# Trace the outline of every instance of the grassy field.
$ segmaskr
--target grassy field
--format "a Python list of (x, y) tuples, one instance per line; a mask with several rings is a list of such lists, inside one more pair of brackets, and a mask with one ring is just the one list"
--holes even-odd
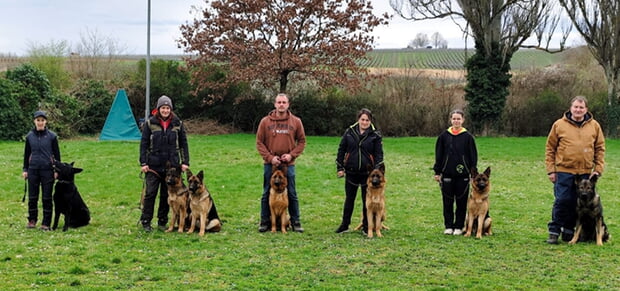
[[(474, 54), (476, 50), (470, 49), (466, 51), (463, 49), (416, 49), (412, 50), (400, 49), (378, 49), (368, 53), (368, 58), (359, 64), (363, 66), (375, 68), (403, 68), (426, 69), (459, 70), (464, 69), (465, 60)], [(521, 49), (515, 53), (511, 61), (511, 68), (514, 70), (520, 70), (548, 66), (562, 61), (563, 54), (551, 54), (543, 51), (530, 49)]]
[[(344, 197), (343, 180), (336, 178), (334, 161), (339, 137), (309, 137), (306, 152), (298, 159), (297, 179), (304, 234), (257, 233), (262, 166), (254, 145), (254, 135), (239, 134), (215, 136), (189, 136), (192, 171), (206, 170), (206, 180), (224, 223), (222, 232), (204, 236), (162, 232), (144, 233), (137, 224), (140, 213), (138, 206), (142, 182), (138, 175), (138, 142), (100, 142), (93, 140), (62, 140), (61, 147), (64, 162), (74, 161), (86, 170), (76, 176), (76, 182), (92, 213), (92, 223), (84, 228), (50, 232), (26, 229), (26, 204), (21, 202), (24, 186), (21, 174), (23, 143), (0, 141), (0, 192), (0, 219), (5, 227), (0, 232), (0, 285), (2, 289), (83, 290), (133, 289), (140, 290), (384, 290), (617, 290), (620, 285), (620, 251), (615, 236), (619, 233), (620, 198), (615, 191), (620, 181), (620, 141), (607, 141), (607, 167), (598, 187), (605, 209), (605, 216), (612, 238), (602, 248), (590, 243), (549, 245), (545, 243), (552, 202), (552, 185), (547, 181), (543, 164), (545, 138), (478, 138), (479, 168), (492, 167), (491, 214), (494, 220), (494, 235), (480, 239), (443, 235), (440, 191), (432, 176), (434, 138), (384, 138), (388, 179), (387, 202), (389, 230), (384, 232), (385, 237), (369, 239), (356, 232), (334, 234), (340, 221)], [(356, 215), (361, 209), (358, 197)]]
[[(416, 49), (412, 50), (402, 49), (378, 49), (368, 53), (368, 58), (364, 60), (359, 60), (359, 65), (372, 68), (401, 68), (451, 70), (463, 70), (466, 57), (470, 57), (475, 51), (472, 48), (467, 51), (463, 49)], [(513, 70), (520, 70), (547, 66), (562, 62), (564, 53), (552, 54), (538, 50), (528, 49), (521, 49), (515, 53), (511, 61), (511, 66)], [(17, 66), (23, 62), (27, 62), (27, 58), (5, 57), (0, 57), (0, 72)], [(117, 57), (126, 63), (131, 64), (138, 60), (146, 58), (145, 56), (137, 55), (124, 55)], [(152, 59), (181, 60), (181, 55), (154, 55)]]

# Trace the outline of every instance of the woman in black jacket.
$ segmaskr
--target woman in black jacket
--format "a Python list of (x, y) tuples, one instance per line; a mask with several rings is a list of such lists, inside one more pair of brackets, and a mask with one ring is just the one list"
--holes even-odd
[[(468, 195), (469, 191), (470, 169), (477, 167), (477, 150), (474, 138), (462, 125), (464, 121), (464, 113), (460, 110), (455, 110), (450, 113), (449, 117), (452, 126), (440, 134), (436, 143), (435, 150), (434, 179), (440, 184), (443, 200), (443, 212), (445, 229), (443, 234), (452, 235), (461, 235), (464, 226), (466, 213)], [(454, 210), (454, 205), (456, 201), (456, 213)]]
[(52, 195), (55, 176), (53, 169), (54, 160), (60, 161), (61, 160), (57, 134), (47, 129), (47, 117), (44, 111), (36, 111), (34, 114), (34, 123), (35, 127), (27, 134), (25, 144), (23, 167), (23, 178), (28, 180), (28, 221), (27, 228), (35, 228), (38, 217), (38, 202), (40, 190), (42, 195), (43, 213), (43, 217), (41, 229), (46, 231), (50, 230), (53, 208), (53, 200)]
[(358, 188), (361, 188), (363, 211), (363, 233), (367, 234), (367, 221), (365, 201), (367, 186), (366, 182), (370, 171), (369, 169), (377, 168), (384, 163), (383, 158), (382, 137), (372, 122), (373, 118), (370, 110), (364, 108), (359, 111), (357, 115), (357, 122), (346, 129), (339, 145), (336, 161), (338, 177), (346, 177), (345, 182), (345, 192), (346, 196), (344, 204), (343, 215), (341, 224), (335, 232), (340, 233), (347, 232), (350, 223)]

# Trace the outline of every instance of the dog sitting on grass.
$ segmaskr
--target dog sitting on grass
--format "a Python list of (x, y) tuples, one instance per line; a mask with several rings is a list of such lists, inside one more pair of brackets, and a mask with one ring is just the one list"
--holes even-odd
[(54, 161), (53, 166), (54, 170), (58, 175), (58, 180), (55, 185), (53, 198), (55, 211), (54, 221), (52, 227), (54, 231), (58, 226), (60, 215), (63, 214), (65, 218), (65, 222), (63, 227), (63, 231), (67, 231), (69, 227), (76, 228), (90, 224), (89, 223), (91, 218), (89, 209), (83, 200), (74, 181), (75, 174), (82, 172), (83, 169), (74, 167), (74, 162), (70, 163), (65, 163), (58, 161)]

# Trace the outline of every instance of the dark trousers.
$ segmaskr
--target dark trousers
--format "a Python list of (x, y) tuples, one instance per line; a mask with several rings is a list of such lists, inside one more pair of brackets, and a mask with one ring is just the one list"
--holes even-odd
[[(573, 234), (576, 223), (577, 215), (576, 211), (577, 199), (577, 195), (574, 182), (574, 174), (562, 173), (558, 172), (556, 175), (556, 181), (554, 184), (554, 202), (552, 210), (552, 219), (548, 224), (548, 229), (549, 233), (559, 235), (563, 232), (567, 234)], [(581, 177), (586, 179), (590, 176), (586, 174)]]
[(351, 222), (351, 218), (354, 210), (354, 206), (357, 194), (358, 188), (361, 188), (362, 206), (362, 211), (363, 219), (362, 221), (364, 230), (367, 230), (367, 215), (366, 210), (365, 199), (367, 191), (367, 181), (368, 175), (364, 173), (347, 173), (345, 180), (345, 199), (343, 208), (343, 212), (342, 221), (341, 225), (349, 226)]
[[(296, 222), (300, 222), (300, 212), (298, 199), (296, 190), (295, 181), (295, 166), (290, 164), (287, 168), (287, 179), (288, 183), (287, 188), (289, 204), (288, 210), (290, 215), (291, 223)], [(261, 224), (268, 223), (270, 222), (269, 193), (271, 176), (272, 174), (272, 164), (264, 164), (263, 187), (263, 192), (261, 198)]]
[(157, 216), (158, 218), (158, 225), (165, 226), (168, 221), (168, 215), (169, 211), (167, 187), (165, 180), (165, 172), (163, 171), (156, 174), (148, 171), (145, 176), (146, 182), (146, 188), (141, 218), (140, 219), (143, 225), (150, 224), (154, 214), (155, 202), (158, 190), (160, 192), (158, 212)]
[(38, 202), (40, 189), (42, 194), (43, 214), (43, 218), (42, 225), (49, 226), (51, 225), (53, 206), (53, 200), (52, 196), (54, 181), (53, 169), (45, 170), (39, 169), (28, 169), (28, 220), (37, 222), (38, 216)]
[[(446, 229), (461, 229), (464, 227), (467, 208), (467, 203), (469, 191), (469, 177), (458, 177), (454, 178), (442, 176), (440, 185), (442, 194), (443, 204), (443, 209), (444, 225)], [(456, 201), (456, 211), (454, 211), (454, 205)]]

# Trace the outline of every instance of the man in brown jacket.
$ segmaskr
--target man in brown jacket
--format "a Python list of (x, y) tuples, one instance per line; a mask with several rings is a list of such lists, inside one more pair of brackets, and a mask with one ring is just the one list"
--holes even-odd
[(549, 237), (546, 243), (557, 244), (560, 233), (564, 242), (572, 239), (577, 216), (576, 212), (577, 198), (574, 181), (576, 174), (585, 179), (595, 175), (601, 175), (604, 169), (605, 143), (604, 135), (600, 125), (588, 111), (586, 97), (578, 96), (572, 99), (570, 109), (559, 119), (553, 124), (547, 139), (545, 164), (549, 180), (554, 184), (554, 202), (552, 210), (552, 220), (548, 224)]
[(301, 227), (299, 206), (295, 184), (295, 160), (304, 150), (306, 143), (305, 132), (301, 119), (294, 115), (289, 110), (289, 99), (286, 94), (281, 93), (276, 96), (274, 105), (275, 109), (262, 119), (257, 130), (256, 143), (256, 147), (264, 162), (264, 169), (263, 192), (261, 199), (261, 219), (259, 228), (259, 232), (264, 232), (270, 229), (270, 220), (269, 197), (270, 179), (272, 172), (272, 167), (276, 167), (283, 163), (287, 165), (289, 212), (291, 219), (291, 225), (294, 231), (301, 232), (305, 230)]

